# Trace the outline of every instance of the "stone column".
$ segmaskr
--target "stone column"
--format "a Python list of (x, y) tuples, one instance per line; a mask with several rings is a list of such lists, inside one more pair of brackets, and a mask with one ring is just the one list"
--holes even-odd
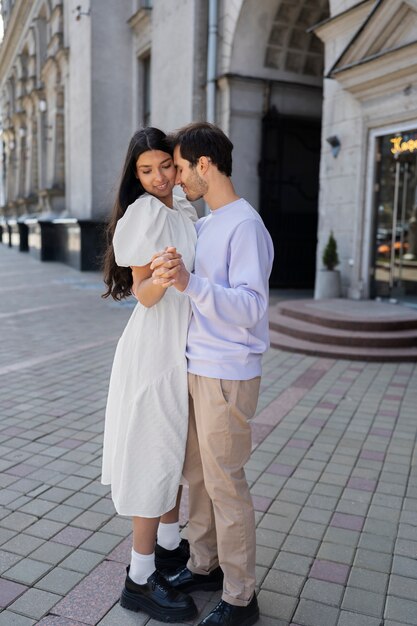
[(42, 75), (45, 86), (47, 108), (45, 112), (45, 120), (46, 160), (43, 184), (40, 190), (41, 203), (45, 212), (61, 213), (65, 208), (64, 151), (63, 115), (63, 88), (60, 82), (60, 73), (58, 65), (55, 59), (49, 58), (43, 68)]

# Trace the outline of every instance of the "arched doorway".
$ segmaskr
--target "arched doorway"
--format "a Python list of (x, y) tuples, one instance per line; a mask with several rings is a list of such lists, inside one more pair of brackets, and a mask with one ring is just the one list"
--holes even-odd
[(260, 212), (274, 242), (275, 256), (270, 282), (273, 287), (310, 288), (314, 286), (315, 274), (318, 216), (319, 171), (321, 140), (321, 128), (320, 119), (279, 114), (273, 106), (263, 118), (262, 155), (259, 171), (260, 179)]
[[(290, 111), (288, 106), (280, 107), (278, 95), (282, 87), (275, 86), (276, 96), (272, 95), (270, 105), (263, 118), (260, 174), (260, 212), (273, 238), (276, 252), (274, 265), (271, 277), (271, 284), (280, 287), (313, 287), (315, 276), (318, 211), (319, 173), (321, 145), (321, 116), (316, 109)], [(297, 73), (299, 83), (298, 87), (300, 97), (309, 98), (312, 93), (321, 97), (321, 84), (323, 73), (323, 47), (321, 41), (307, 29), (328, 16), (328, 0), (284, 0), (279, 3), (271, 29), (265, 56), (265, 66), (281, 71), (284, 76)]]
[(323, 44), (308, 29), (329, 16), (329, 0), (265, 0), (261, 3), (256, 0), (243, 0), (236, 23), (230, 58), (230, 66), (223, 82), (228, 120), (222, 124), (228, 129), (235, 145), (237, 189), (259, 210), (274, 240), (276, 255), (271, 281), (271, 286), (286, 287), (313, 287), (315, 274), (318, 212), (319, 166), (320, 161), (323, 71)]

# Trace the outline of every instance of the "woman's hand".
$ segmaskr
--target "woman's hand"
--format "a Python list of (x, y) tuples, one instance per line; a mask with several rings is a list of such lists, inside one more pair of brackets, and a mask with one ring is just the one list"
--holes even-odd
[(168, 248), (159, 256), (155, 257), (151, 263), (150, 268), (152, 271), (153, 284), (166, 288), (172, 285), (176, 287), (180, 291), (184, 291), (184, 290), (188, 284), (190, 274), (186, 269), (180, 254), (176, 252), (176, 248)]

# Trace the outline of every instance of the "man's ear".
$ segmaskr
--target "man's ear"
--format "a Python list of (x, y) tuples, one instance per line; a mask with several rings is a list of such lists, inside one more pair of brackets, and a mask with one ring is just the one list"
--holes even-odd
[(209, 158), (205, 156), (201, 156), (198, 161), (198, 171), (201, 175), (206, 173), (208, 169), (210, 164), (210, 160)]

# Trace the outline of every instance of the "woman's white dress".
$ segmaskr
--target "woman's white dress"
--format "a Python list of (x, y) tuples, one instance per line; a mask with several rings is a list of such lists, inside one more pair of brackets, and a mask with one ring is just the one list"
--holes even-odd
[[(157, 517), (174, 508), (182, 472), (188, 425), (188, 394), (185, 350), (190, 311), (189, 299), (171, 286), (157, 305), (147, 308), (138, 302), (117, 345), (110, 381), (105, 423), (102, 477), (102, 483), (111, 485), (112, 498), (118, 514), (130, 516)], [(184, 263), (189, 271), (193, 269), (196, 235), (194, 222), (197, 218), (194, 208), (185, 200), (174, 196), (174, 208), (170, 209), (152, 195), (144, 194), (131, 204), (117, 224), (113, 240), (116, 261), (119, 266), (143, 266), (149, 263), (152, 255), (168, 246), (175, 246), (182, 255)]]

